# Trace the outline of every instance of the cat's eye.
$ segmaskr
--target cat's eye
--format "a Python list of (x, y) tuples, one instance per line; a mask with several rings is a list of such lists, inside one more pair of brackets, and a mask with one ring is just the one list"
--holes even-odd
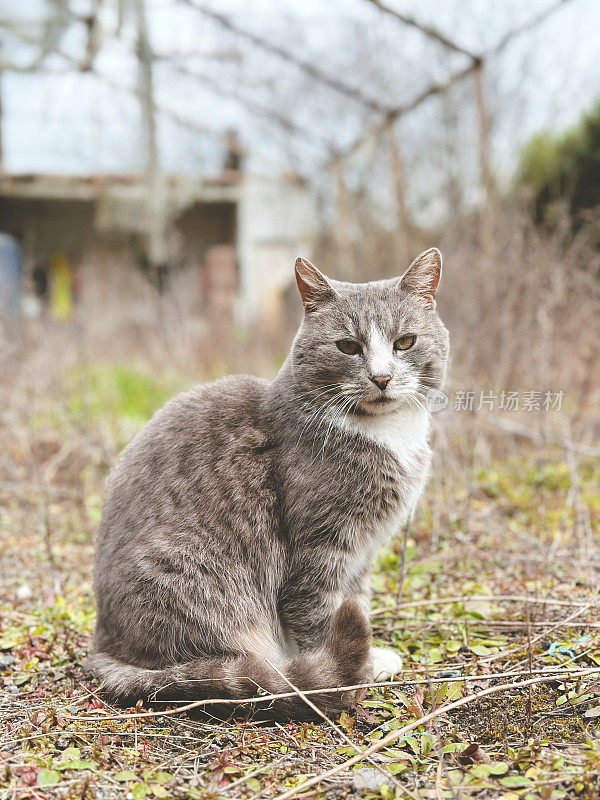
[(336, 345), (339, 350), (343, 353), (347, 355), (357, 355), (362, 353), (362, 349), (361, 345), (357, 342), (353, 340), (346, 339), (336, 341)]
[(398, 351), (402, 351), (410, 349), (414, 344), (416, 340), (416, 335), (405, 335), (398, 338), (394, 343), (394, 349)]

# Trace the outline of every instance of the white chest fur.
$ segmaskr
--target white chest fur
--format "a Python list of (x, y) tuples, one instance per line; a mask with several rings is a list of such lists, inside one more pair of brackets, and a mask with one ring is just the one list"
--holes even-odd
[(360, 435), (391, 451), (406, 472), (410, 475), (416, 459), (420, 460), (423, 454), (429, 449), (428, 440), (430, 424), (430, 415), (426, 410), (410, 408), (393, 414), (385, 415), (346, 418), (338, 424), (341, 428)]
[(381, 529), (376, 532), (376, 538), (380, 544), (396, 532), (412, 512), (423, 489), (428, 473), (428, 458), (425, 459), (426, 466), (424, 470), (424, 456), (429, 457), (429, 441), (430, 415), (426, 410), (410, 408), (391, 415), (355, 417), (351, 420), (347, 419), (339, 423), (340, 427), (368, 439), (391, 452), (404, 470), (406, 477), (402, 499), (397, 508), (381, 523)]

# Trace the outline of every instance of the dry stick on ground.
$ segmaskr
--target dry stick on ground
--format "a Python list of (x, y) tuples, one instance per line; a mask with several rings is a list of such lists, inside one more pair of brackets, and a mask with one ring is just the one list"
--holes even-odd
[[(287, 800), (299, 794), (304, 790), (316, 785), (326, 779), (336, 775), (393, 743), (406, 734), (443, 714), (468, 704), (475, 702), (484, 697), (508, 690), (556, 680), (556, 677), (538, 677), (519, 682), (507, 683), (485, 689), (453, 702), (442, 706), (403, 727), (393, 731), (358, 755), (306, 781), (301, 785), (276, 796), (273, 800)], [(600, 668), (594, 668), (583, 672), (587, 674), (600, 674)]]
[(416, 619), (401, 619), (402, 624), (392, 630), (414, 629), (418, 630), (451, 627), (467, 627), (479, 629), (488, 628), (504, 628), (516, 631), (529, 628), (546, 628), (551, 624), (556, 627), (575, 628), (600, 628), (600, 622), (579, 621), (574, 625), (568, 622), (555, 622), (551, 620), (535, 620), (528, 623), (522, 620), (480, 620), (464, 618), (450, 619), (424, 619), (420, 620)]
[[(532, 641), (531, 616), (529, 603), (526, 603), (527, 638), (527, 665), (531, 677), (533, 668)], [(532, 689), (531, 685), (528, 689), (527, 711), (528, 723), (529, 728), (531, 728), (532, 698)]]
[[(371, 688), (392, 688), (408, 686), (418, 686), (432, 683), (465, 682), (474, 682), (506, 677), (516, 677), (522, 675), (531, 675), (530, 670), (510, 670), (500, 672), (477, 675), (459, 675), (450, 679), (446, 677), (435, 677), (427, 679), (418, 679), (359, 684), (345, 687), (326, 688), (315, 690), (307, 690), (307, 693), (316, 695), (329, 692), (354, 691)], [(125, 720), (130, 718), (157, 717), (174, 715), (190, 709), (190, 705), (186, 704), (175, 709), (159, 712), (143, 712), (139, 714), (116, 714), (112, 716), (104, 715), (100, 717), (82, 717), (78, 715), (61, 715), (66, 719), (74, 719), (88, 721)], [(546, 675), (564, 672), (564, 663), (572, 663), (572, 658), (555, 667), (535, 668), (531, 672)], [(233, 704), (237, 702), (255, 702), (254, 698), (241, 701), (231, 700), (205, 700), (192, 703), (192, 708), (201, 705), (222, 702)], [(81, 684), (79, 685), (85, 695), (92, 696), (108, 705), (100, 696)], [(293, 693), (287, 693), (280, 697), (292, 697)], [(263, 697), (264, 700), (274, 699), (274, 696)], [(5, 711), (10, 711), (12, 707), (8, 706)], [(61, 731), (57, 730), (55, 735), (59, 735)], [(83, 699), (74, 697), (75, 701)], [(14, 706), (15, 710), (20, 706)], [(578, 658), (585, 654), (581, 653)]]
[[(588, 609), (600, 604), (600, 599), (595, 603), (588, 603), (577, 601), (556, 600), (551, 598), (537, 598), (532, 596), (514, 595), (462, 595), (442, 598), (434, 598), (422, 600), (404, 602), (400, 604), (399, 609), (421, 607), (426, 607), (440, 605), (451, 604), (459, 602), (497, 602), (501, 601), (512, 602), (529, 602), (533, 604), (541, 604), (572, 607), (584, 607)], [(375, 610), (370, 614), (371, 618), (377, 617), (395, 611), (397, 607), (395, 605)]]
[(571, 488), (567, 499), (567, 503), (572, 506), (575, 518), (575, 528), (576, 540), (578, 544), (580, 553), (580, 558), (582, 562), (589, 558), (592, 547), (593, 535), (591, 525), (589, 509), (582, 496), (581, 485), (574, 450), (569, 436), (566, 441), (566, 447), (567, 463), (571, 480)]
[(63, 584), (60, 570), (55, 558), (52, 546), (50, 520), (47, 495), (44, 493), (43, 498), (40, 503), (39, 514), (39, 528), (42, 536), (47, 557), (51, 570), (53, 578), (53, 591), (55, 595), (61, 595), (63, 590)]
[[(460, 787), (454, 787), (447, 766), (441, 744), (441, 737), (437, 718), (432, 720), (436, 738), (436, 748), (438, 756), (439, 765), (438, 776), (436, 779), (436, 790), (440, 799), (442, 796), (437, 783), (441, 783), (441, 773), (444, 776), (452, 794), (453, 800), (462, 800), (462, 792)], [(427, 678), (429, 691), (432, 704), (431, 710), (434, 712), (437, 704), (437, 699), (434, 693), (430, 672), (427, 669)]]
[(226, 786), (219, 789), (219, 794), (224, 793), (244, 783), (250, 779), (280, 764), (288, 759), (287, 754), (272, 762), (261, 766), (253, 771), (234, 781)]
[[(555, 623), (549, 623), (547, 628), (539, 634), (530, 638), (528, 643), (529, 647), (534, 643), (545, 638), (550, 630), (563, 626), (592, 607), (598, 604), (592, 603), (588, 603), (563, 619)], [(523, 645), (518, 646), (506, 649), (492, 655), (481, 658), (479, 663), (488, 663), (492, 662), (523, 649)]]
[[(86, 716), (67, 714), (56, 712), (63, 719), (69, 719), (88, 722), (119, 721), (159, 717), (171, 716), (208, 705), (226, 705), (239, 706), (251, 704), (259, 704), (297, 696), (295, 692), (285, 692), (269, 695), (238, 699), (226, 698), (213, 698), (191, 702), (174, 709), (168, 709), (164, 711), (120, 714), (116, 715)], [(326, 693), (345, 692), (371, 688), (391, 688), (412, 685), (421, 685), (426, 684), (427, 680), (403, 680), (397, 681), (367, 683), (318, 689), (306, 690), (304, 694), (313, 696)], [(600, 668), (589, 668), (578, 670), (565, 670), (563, 666), (546, 670), (534, 670), (542, 673), (543, 680), (549, 681), (555, 680), (556, 676), (576, 677), (600, 673)], [(433, 678), (433, 682), (459, 682), (489, 680), (498, 677), (513, 676), (520, 673), (504, 672), (472, 676), (460, 676), (452, 679), (444, 678)], [(529, 674), (527, 670), (519, 674)], [(508, 684), (516, 686), (520, 684)]]
[[(267, 658), (266, 661), (271, 667), (290, 687), (295, 693), (299, 697), (338, 734), (346, 744), (359, 753), (365, 752), (357, 745), (320, 709), (308, 698), (304, 692), (297, 687)], [(376, 770), (380, 772), (386, 779), (392, 780), (395, 785), (402, 789), (402, 784), (397, 779), (390, 775), (378, 764), (372, 758), (367, 759)]]
[(403, 590), (406, 573), (406, 555), (408, 539), (412, 517), (412, 512), (405, 523), (403, 536), (398, 575), (398, 585), (397, 590), (395, 612), (390, 622), (389, 628), (389, 632), (393, 631), (398, 621), (398, 617), (403, 597)]

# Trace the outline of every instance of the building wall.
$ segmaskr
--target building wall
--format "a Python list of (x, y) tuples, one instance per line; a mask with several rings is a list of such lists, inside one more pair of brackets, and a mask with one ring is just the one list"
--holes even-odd
[[(168, 205), (174, 220), (168, 227), (168, 264), (198, 269), (198, 290), (206, 295), (209, 283), (221, 296), (227, 291), (232, 292), (232, 312), (240, 322), (251, 322), (260, 319), (277, 323), (283, 312), (283, 297), (293, 278), (293, 264), (298, 255), (311, 257), (314, 223), (312, 204), (307, 189), (298, 182), (245, 174), (232, 184), (194, 182), (173, 185)], [(133, 181), (97, 187), (94, 183), (40, 180), (10, 185), (5, 196), (0, 197), (0, 230), (12, 234), (22, 242), (27, 271), (39, 264), (46, 266), (55, 253), (63, 253), (74, 267), (93, 254), (93, 264), (101, 265), (110, 261), (129, 269), (132, 263), (142, 263), (144, 232), (144, 186)], [(203, 270), (211, 273), (211, 280), (203, 281)], [(224, 281), (223, 268), (229, 273)]]
[(259, 317), (277, 324), (283, 312), (284, 293), (294, 279), (294, 263), (297, 256), (311, 257), (314, 237), (314, 211), (307, 188), (296, 182), (275, 180), (257, 176), (245, 175), (242, 183), (238, 216), (238, 252), (240, 261), (241, 283), (238, 305), (238, 316), (248, 321)]
[(94, 235), (94, 205), (93, 201), (67, 200), (46, 200), (0, 197), (0, 230), (12, 234), (22, 243), (25, 260), (46, 261), (57, 251), (63, 252), (71, 259), (79, 261)]
[(200, 203), (196, 202), (174, 220), (173, 227), (182, 238), (181, 246), (187, 262), (191, 264), (200, 264), (204, 259), (207, 249), (213, 246), (226, 244), (234, 246), (236, 239), (236, 209), (235, 204), (230, 202), (216, 203)]

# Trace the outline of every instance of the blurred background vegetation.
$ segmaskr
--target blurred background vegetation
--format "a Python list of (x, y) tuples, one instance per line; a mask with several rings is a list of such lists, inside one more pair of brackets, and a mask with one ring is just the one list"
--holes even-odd
[(6, 374), (46, 347), (48, 367), (74, 367), (97, 383), (96, 361), (110, 362), (124, 369), (172, 370), (190, 381), (248, 368), (271, 376), (283, 359), (300, 316), (291, 267), (298, 253), (310, 258), (335, 277), (359, 281), (400, 274), (417, 251), (436, 243), (444, 249), (446, 268), (440, 305), (454, 341), (453, 380), (472, 389), (560, 388), (568, 393), (567, 406), (588, 409), (597, 404), (599, 143), (597, 34), (600, 12), (593, 0), (490, 4), (452, 1), (444, 4), (355, 0), (351, 3), (262, 3), (251, 10), (235, 0), (210, 5), (199, 0), (28, 0), (0, 13), (1, 132), (0, 145), (0, 309), (4, 335), (1, 355)]
[(596, 103), (592, 110), (585, 112), (575, 126), (559, 133), (547, 131), (534, 136), (524, 147), (520, 159), (519, 184), (529, 191), (534, 206), (536, 222), (544, 224), (550, 231), (562, 214), (567, 214), (575, 230), (579, 230), (587, 224), (592, 228), (595, 245), (598, 240), (598, 209), (600, 205), (600, 106)]

